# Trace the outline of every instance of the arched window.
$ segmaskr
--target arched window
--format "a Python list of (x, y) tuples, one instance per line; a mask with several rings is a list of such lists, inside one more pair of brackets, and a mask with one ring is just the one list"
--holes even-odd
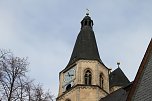
[(91, 21), (89, 21), (89, 26), (93, 26), (91, 24)]
[(65, 101), (72, 101), (70, 99), (66, 99)]
[(90, 70), (87, 70), (85, 73), (84, 80), (86, 85), (91, 85), (91, 81), (92, 77)]
[(99, 77), (99, 83), (101, 88), (103, 88), (103, 83), (104, 81), (102, 73), (101, 73)]
[(67, 84), (66, 90), (69, 90), (71, 88), (71, 84), (69, 84), (68, 86)]
[(87, 25), (87, 21), (85, 21), (84, 25), (86, 26)]

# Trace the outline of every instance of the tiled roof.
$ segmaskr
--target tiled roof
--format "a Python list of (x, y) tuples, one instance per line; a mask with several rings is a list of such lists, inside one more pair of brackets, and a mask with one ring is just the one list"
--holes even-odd
[(130, 84), (130, 82), (121, 69), (119, 67), (116, 69), (111, 73), (110, 72), (109, 81), (110, 88), (114, 86), (123, 86), (121, 87), (128, 85), (129, 82)]
[(67, 66), (71, 65), (72, 64), (76, 61), (81, 59), (88, 60), (96, 60), (102, 63), (101, 59), (100, 58), (97, 46), (95, 37), (94, 32), (92, 28), (93, 24), (93, 22), (89, 16), (85, 16), (83, 20), (81, 22), (82, 26), (81, 24), (81, 29), (79, 34), (78, 35), (73, 51), (69, 62)]
[(99, 101), (126, 101), (128, 94), (129, 91), (131, 86), (131, 84), (130, 82), (127, 86), (119, 89), (105, 97), (100, 99)]
[(152, 38), (151, 41), (148, 47), (143, 59), (139, 68), (136, 76), (134, 81), (130, 92), (128, 96), (127, 101), (152, 101)]

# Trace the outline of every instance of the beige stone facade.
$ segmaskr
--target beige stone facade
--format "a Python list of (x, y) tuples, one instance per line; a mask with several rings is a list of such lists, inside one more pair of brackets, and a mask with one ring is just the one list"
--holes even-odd
[[(66, 69), (60, 72), (60, 79), (59, 92), (58, 96), (57, 101), (66, 101), (66, 99), (70, 99), (72, 101), (98, 101), (101, 97), (105, 97), (108, 93), (109, 95), (109, 69), (99, 62), (95, 60), (80, 60), (75, 63), (75, 65), (76, 71), (74, 80), (70, 82), (72, 83), (72, 85), (71, 89), (67, 90), (65, 90), (64, 79), (65, 72), (69, 70), (67, 69)], [(85, 72), (90, 69), (92, 77), (91, 81), (91, 85), (85, 85), (84, 78)], [(100, 75), (102, 75), (103, 79), (103, 85), (101, 88), (100, 81)], [(70, 70), (70, 67), (69, 68)]]
[(70, 99), (72, 101), (99, 101), (100, 98), (107, 96), (107, 92), (106, 94), (105, 92), (101, 90), (102, 89), (97, 86), (91, 86), (77, 85), (77, 86), (71, 89), (71, 90), (64, 93), (62, 94), (64, 95), (59, 96), (57, 99), (57, 101), (66, 101), (66, 99)]

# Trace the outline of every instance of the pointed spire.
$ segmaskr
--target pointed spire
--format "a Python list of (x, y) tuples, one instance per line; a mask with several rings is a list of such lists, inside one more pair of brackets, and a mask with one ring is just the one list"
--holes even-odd
[(114, 71), (110, 73), (109, 78), (109, 83), (110, 87), (117, 86), (124, 86), (130, 83), (130, 82), (124, 73), (121, 69), (121, 68), (118, 67), (118, 68), (114, 70)]
[(90, 19), (92, 18), (88, 15), (86, 15), (81, 22), (81, 29), (78, 35), (73, 51), (69, 62), (67, 66), (71, 65), (72, 64), (78, 60), (82, 59), (83, 60), (96, 60), (103, 64), (100, 58), (97, 46), (95, 37), (94, 32), (92, 28), (93, 24), (93, 20)]

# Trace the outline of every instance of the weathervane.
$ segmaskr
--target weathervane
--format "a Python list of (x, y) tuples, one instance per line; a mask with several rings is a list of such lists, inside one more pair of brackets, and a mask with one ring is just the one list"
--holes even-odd
[(89, 9), (86, 9), (87, 13), (86, 14), (88, 17), (89, 13)]

